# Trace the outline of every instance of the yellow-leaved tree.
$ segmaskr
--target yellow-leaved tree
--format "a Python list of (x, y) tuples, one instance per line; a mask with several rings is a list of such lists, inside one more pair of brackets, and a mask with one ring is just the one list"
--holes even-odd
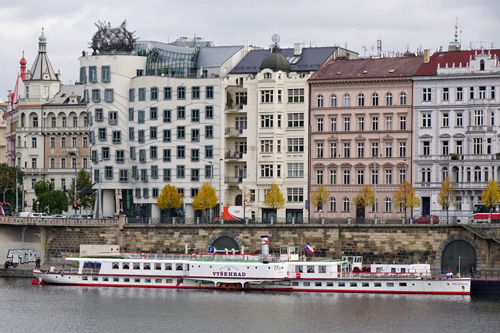
[(420, 206), (420, 201), (419, 197), (415, 194), (415, 190), (411, 184), (406, 180), (404, 181), (395, 192), (393, 198), (395, 207), (400, 207), (404, 210), (405, 222), (407, 219), (407, 210), (408, 208), (412, 209)]
[(270, 188), (267, 192), (264, 199), (264, 204), (270, 208), (277, 209), (283, 208), (285, 204), (285, 200), (281, 191), (278, 186), (279, 185), (273, 184), (272, 184)]
[(456, 202), (456, 198), (452, 183), (449, 177), (447, 176), (441, 185), (441, 190), (438, 194), (438, 202), (442, 207), (442, 208), (446, 210), (447, 216), (446, 214), (446, 219), (448, 222), (449, 212), (449, 207)]
[(159, 208), (167, 211), (167, 217), (170, 218), (174, 210), (182, 208), (184, 203), (182, 194), (177, 190), (175, 186), (168, 184), (165, 185), (157, 199), (157, 203)]
[(215, 188), (211, 186), (208, 182), (203, 184), (198, 193), (192, 200), (192, 204), (195, 210), (202, 210), (203, 216), (207, 210), (215, 207), (218, 203), (218, 199), (216, 196), (216, 192)]
[(489, 221), (491, 224), (491, 221), (492, 213), (494, 209), (498, 204), (500, 200), (500, 193), (499, 189), (498, 184), (495, 180), (491, 179), (488, 184), (487, 188), (482, 192), (481, 197), (481, 202), (485, 207), (489, 209), (490, 213), (490, 217)]
[(311, 193), (310, 203), (318, 210), (323, 210), (323, 204), (324, 206), (326, 200), (329, 195), (329, 192), (325, 189), (324, 184), (319, 187)]
[(364, 185), (359, 194), (354, 197), (354, 203), (357, 209), (364, 209), (369, 206), (373, 206), (375, 201), (374, 192), (369, 185)]

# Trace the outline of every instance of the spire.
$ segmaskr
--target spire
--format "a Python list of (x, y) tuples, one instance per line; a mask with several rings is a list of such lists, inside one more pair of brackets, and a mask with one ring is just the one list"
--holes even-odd
[(39, 47), (38, 54), (35, 60), (31, 70), (31, 77), (28, 79), (30, 80), (60, 81), (58, 77), (54, 71), (52, 66), (47, 55), (46, 48), (47, 43), (46, 38), (44, 34), (44, 30), (42, 27), (42, 33), (39, 39)]
[(24, 56), (24, 52), (23, 50), (23, 55), (21, 60), (20, 61), (20, 75), (23, 81), (26, 79), (26, 69), (27, 61)]
[(458, 18), (457, 16), (455, 26), (454, 40), (449, 44), (448, 51), (460, 51), (461, 48), (460, 43), (458, 37), (459, 37), (458, 32)]

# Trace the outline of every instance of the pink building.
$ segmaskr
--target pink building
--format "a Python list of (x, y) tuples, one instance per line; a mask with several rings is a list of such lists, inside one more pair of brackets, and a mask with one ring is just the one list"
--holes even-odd
[[(361, 217), (383, 219), (401, 218), (403, 214), (393, 203), (394, 192), (406, 178), (411, 183), (412, 167), (412, 98), (413, 85), (412, 77), (423, 64), (423, 56), (411, 57), (344, 60), (332, 60), (322, 67), (309, 81), (311, 89), (310, 110), (310, 155), (309, 170), (310, 194), (323, 184), (330, 195), (321, 209), (310, 206), (310, 217), (334, 218)], [(376, 192), (376, 206), (357, 211), (353, 200), (366, 183)]]

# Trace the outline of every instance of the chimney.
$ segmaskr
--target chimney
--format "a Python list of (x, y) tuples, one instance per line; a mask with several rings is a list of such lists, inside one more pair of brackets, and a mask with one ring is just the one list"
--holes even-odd
[(294, 43), (294, 56), (300, 56), (302, 53), (302, 43)]
[(269, 254), (269, 239), (267, 235), (263, 235), (265, 236), (261, 236), (261, 256), (268, 256)]
[(425, 49), (424, 52), (424, 62), (425, 64), (429, 63), (430, 59), (430, 49)]

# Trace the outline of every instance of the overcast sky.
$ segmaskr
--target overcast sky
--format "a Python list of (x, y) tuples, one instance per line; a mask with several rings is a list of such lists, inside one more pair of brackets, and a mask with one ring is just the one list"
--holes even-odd
[(129, 1), (125, 0), (92, 0), (78, 1), (34, 0), (12, 1), (0, 0), (0, 36), (2, 43), (0, 58), (0, 99), (6, 100), (7, 89), (13, 89), (23, 50), (30, 70), (37, 53), (39, 37), (43, 26), (47, 40), (48, 54), (55, 71), (61, 70), (63, 83), (70, 84), (78, 80), (79, 68), (78, 58), (83, 50), (87, 50), (92, 36), (97, 30), (94, 24), (98, 21), (110, 22), (112, 26), (117, 26), (127, 19), (127, 29), (136, 32), (136, 37), (143, 40), (172, 41), (182, 36), (192, 37), (197, 36), (212, 41), (217, 45), (242, 45), (246, 39), (252, 45), (266, 47), (271, 43), (271, 36), (278, 33), (281, 37), (280, 47), (290, 47), (298, 41), (313, 46), (325, 46), (338, 45), (356, 51), (362, 56), (376, 53), (376, 41), (381, 38), (384, 52), (429, 49), (434, 53), (441, 45), (445, 51), (453, 38), (456, 17), (461, 33), (462, 49), (477, 48), (500, 48), (500, 1), (496, 0), (329, 0), (311, 0), (307, 1), (291, 0), (253, 0), (249, 1), (229, 0), (172, 1), (168, 0)]

